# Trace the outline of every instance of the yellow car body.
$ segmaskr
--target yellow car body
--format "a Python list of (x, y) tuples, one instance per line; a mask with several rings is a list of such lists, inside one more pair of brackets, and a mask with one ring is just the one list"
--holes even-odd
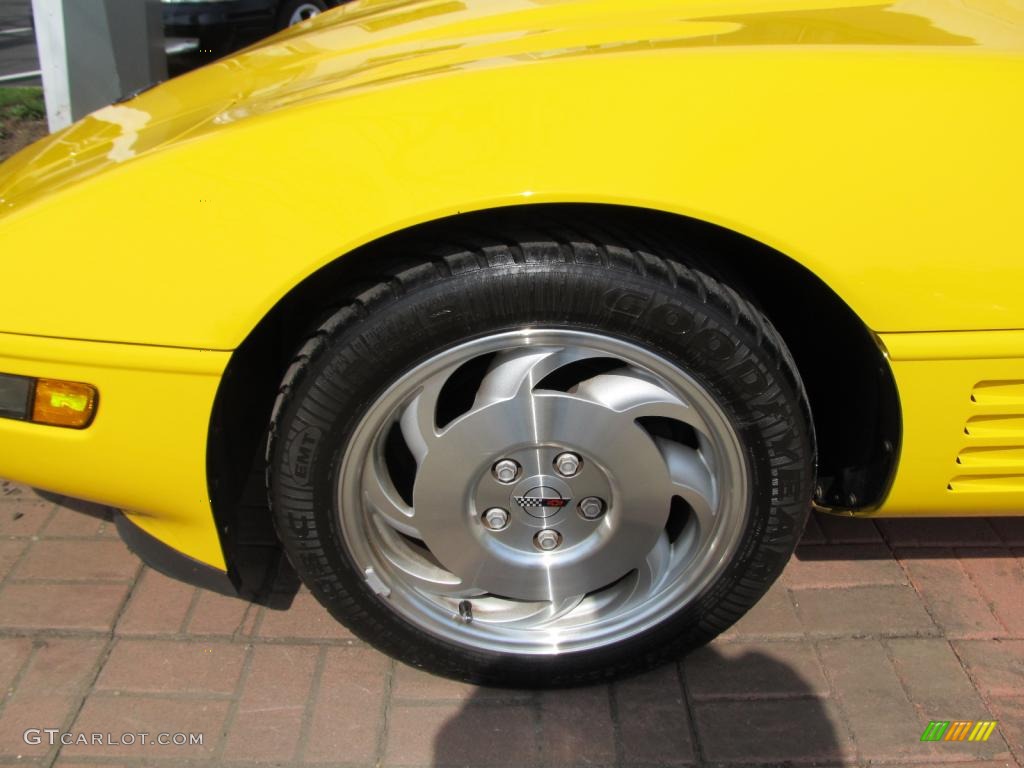
[(496, 209), (571, 204), (640, 209), (715, 226), (765, 246), (817, 277), (870, 329), (895, 381), (901, 425), (893, 472), (878, 503), (821, 503), (868, 515), (1018, 514), (1024, 507), (1024, 235), (1020, 225), (1024, 163), (1024, 10), (1010, 0), (641, 0), (419, 0), (360, 0), (88, 117), (0, 165), (0, 252), (4, 263), (0, 305), (0, 373), (90, 383), (100, 392), (94, 423), (81, 431), (0, 418), (0, 476), (122, 507), (136, 525), (171, 548), (214, 570), (229, 568), (211, 501), (211, 421), (223, 375), (251, 335), (296, 289), (388, 236), (433, 221)]

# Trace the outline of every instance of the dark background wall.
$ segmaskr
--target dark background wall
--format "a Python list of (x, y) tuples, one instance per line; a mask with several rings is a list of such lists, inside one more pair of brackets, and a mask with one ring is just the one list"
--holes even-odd
[[(30, 0), (1, 0), (0, 5), (0, 78), (10, 75), (39, 70), (39, 65), (32, 25), (32, 13)], [(14, 80), (0, 80), (0, 85), (40, 85), (41, 81), (38, 75), (24, 79)]]

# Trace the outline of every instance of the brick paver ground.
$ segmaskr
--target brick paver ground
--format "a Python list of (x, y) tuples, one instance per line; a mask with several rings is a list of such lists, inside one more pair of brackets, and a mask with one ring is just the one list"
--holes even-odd
[[(610, 685), (556, 692), (481, 689), (424, 674), (385, 658), (336, 625), (304, 590), (284, 612), (183, 586), (141, 566), (118, 540), (108, 509), (44, 497), (26, 488), (0, 481), (0, 692), (0, 764), (73, 766), (198, 765), (479, 766), (902, 765), (1013, 766), (1024, 762), (1024, 518), (874, 522), (820, 517), (813, 519), (795, 558), (780, 581), (750, 615), (713, 644), (678, 663)], [(71, 733), (202, 732), (203, 744), (178, 746), (93, 744), (26, 744), (23, 735), (28, 728), (55, 728)], [(921, 743), (918, 736), (929, 720), (999, 720), (988, 743)]]

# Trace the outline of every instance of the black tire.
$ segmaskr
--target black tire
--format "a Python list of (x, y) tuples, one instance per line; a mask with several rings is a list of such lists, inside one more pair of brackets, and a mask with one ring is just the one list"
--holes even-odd
[(298, 9), (304, 6), (314, 6), (321, 12), (325, 11), (331, 6), (324, 0), (287, 0), (281, 4), (278, 11), (276, 24), (278, 30), (284, 29), (292, 24), (292, 17)]
[[(813, 484), (814, 440), (807, 400), (795, 366), (777, 332), (750, 302), (704, 272), (623, 242), (590, 242), (560, 232), (540, 239), (507, 240), (414, 263), (365, 291), (330, 316), (299, 350), (281, 385), (272, 420), (268, 456), (267, 482), (275, 523), (291, 562), (318, 600), (359, 637), (408, 664), (457, 679), (492, 685), (564, 686), (590, 683), (657, 665), (705, 643), (730, 626), (758, 601), (783, 569), (807, 521)], [(622, 338), (656, 351), (699, 381), (729, 416), (744, 447), (751, 480), (749, 512), (740, 545), (724, 573), (696, 599), (653, 628), (614, 646), (555, 656), (523, 656), (468, 650), (433, 636), (405, 621), (370, 589), (343, 544), (334, 490), (338, 466), (349, 438), (366, 407), (400, 375), (428, 357), (472, 337), (517, 328), (527, 323), (588, 330)], [(303, 459), (296, 461), (295, 441), (314, 430), (320, 437)]]

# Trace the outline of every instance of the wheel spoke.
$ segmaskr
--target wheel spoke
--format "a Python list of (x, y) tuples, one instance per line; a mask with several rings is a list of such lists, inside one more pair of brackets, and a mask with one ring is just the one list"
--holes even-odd
[(634, 590), (634, 594), (653, 593), (660, 587), (667, 575), (672, 564), (672, 547), (667, 533), (662, 533), (655, 546), (648, 555), (644, 562), (638, 569), (637, 581)]
[(655, 442), (667, 465), (671, 480), (673, 493), (687, 502), (694, 512), (703, 531), (709, 531), (714, 521), (717, 498), (714, 477), (698, 451), (690, 447), (668, 440), (657, 438)]
[(368, 461), (363, 469), (362, 484), (363, 498), (373, 511), (391, 527), (407, 535), (419, 538), (420, 534), (414, 524), (414, 509), (404, 502), (391, 482), (384, 474), (380, 457), (375, 457), (374, 460)]
[(597, 352), (581, 348), (539, 347), (524, 347), (497, 355), (480, 385), (474, 405), (474, 409), (502, 401), (528, 397), (530, 392), (548, 375), (567, 364), (602, 356)]
[(400, 418), (400, 427), (403, 436), (418, 465), (421, 464), (431, 446), (435, 444), (439, 435), (436, 424), (437, 403), (444, 381), (443, 377), (435, 376), (424, 383), (420, 390), (404, 409)]
[(696, 410), (659, 384), (642, 376), (636, 370), (611, 371), (594, 377), (580, 383), (575, 395), (599, 404), (631, 420), (647, 417), (666, 417), (682, 422), (701, 432), (707, 431), (707, 427)]
[(550, 612), (548, 616), (540, 622), (540, 626), (553, 623), (572, 613), (582, 602), (586, 596), (584, 593), (579, 595), (566, 597), (552, 603), (550, 607)]
[(666, 533), (662, 533), (655, 545), (642, 563), (632, 572), (615, 584), (588, 597), (581, 607), (586, 609), (586, 613), (597, 616), (613, 613), (626, 605), (631, 604), (657, 591), (669, 575), (674, 564), (672, 546)]
[(552, 601), (517, 601), (492, 595), (483, 599), (473, 601), (474, 614), (491, 623), (500, 625), (506, 629), (524, 628), (531, 629), (540, 629), (564, 617), (578, 607), (586, 595), (576, 595)]
[(402, 539), (397, 533), (388, 526), (378, 521), (377, 530), (384, 545), (380, 550), (385, 559), (399, 572), (406, 581), (428, 595), (462, 598), (476, 597), (485, 594), (482, 590), (464, 584), (460, 578), (446, 570), (415, 545)]
[(639, 576), (638, 570), (634, 570), (613, 584), (603, 589), (587, 595), (577, 608), (569, 616), (565, 617), (564, 624), (569, 625), (582, 625), (599, 619), (603, 616), (613, 615), (628, 605), (632, 603), (636, 594)]

